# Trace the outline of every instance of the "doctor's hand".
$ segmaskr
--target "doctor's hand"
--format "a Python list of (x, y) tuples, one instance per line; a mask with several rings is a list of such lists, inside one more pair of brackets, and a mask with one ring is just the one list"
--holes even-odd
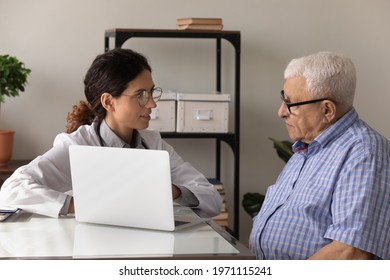
[(174, 200), (180, 197), (181, 195), (181, 191), (177, 186), (172, 184), (172, 192), (173, 200)]
[(68, 213), (75, 213), (74, 206), (74, 200), (72, 196), (69, 206), (68, 211)]

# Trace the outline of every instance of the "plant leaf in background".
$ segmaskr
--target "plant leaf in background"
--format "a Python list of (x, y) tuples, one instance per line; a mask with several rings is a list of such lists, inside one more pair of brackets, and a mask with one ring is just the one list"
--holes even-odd
[[(243, 195), (242, 205), (244, 209), (252, 218), (257, 215), (260, 210), (266, 196), (258, 193), (250, 193), (250, 192)], [(292, 148), (293, 142), (286, 140), (279, 141), (272, 138), (268, 138), (273, 142), (273, 147), (275, 148), (278, 155), (284, 162), (287, 162), (293, 154)]]
[(260, 210), (261, 207), (265, 198), (265, 196), (261, 194), (257, 193), (246, 193), (243, 198), (242, 205), (245, 211), (252, 217), (256, 216)]
[(274, 147), (276, 150), (278, 155), (283, 161), (287, 163), (287, 162), (293, 154), (292, 147), (293, 143), (291, 141), (285, 140), (281, 141), (273, 139), (274, 138), (269, 138), (273, 143)]
[(0, 55), (0, 103), (5, 102), (5, 96), (14, 97), (19, 95), (19, 92), (23, 92), (27, 83), (27, 79), (32, 70), (25, 68), (24, 63), (20, 61), (15, 57), (7, 55)]

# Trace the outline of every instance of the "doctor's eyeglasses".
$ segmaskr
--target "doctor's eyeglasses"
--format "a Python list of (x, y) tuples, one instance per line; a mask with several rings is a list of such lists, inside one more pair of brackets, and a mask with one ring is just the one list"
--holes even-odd
[(162, 89), (159, 87), (157, 87), (151, 90), (152, 91), (143, 90), (139, 92), (135, 95), (122, 95), (137, 99), (138, 102), (140, 107), (144, 107), (149, 102), (150, 98), (153, 98), (154, 102), (156, 102), (157, 103), (160, 99), (162, 95)]

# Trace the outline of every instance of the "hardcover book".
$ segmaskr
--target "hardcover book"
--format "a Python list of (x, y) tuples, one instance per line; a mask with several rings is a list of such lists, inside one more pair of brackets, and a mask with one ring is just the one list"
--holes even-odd
[(181, 19), (177, 19), (177, 25), (181, 26), (182, 25), (189, 25), (193, 24), (200, 25), (223, 25), (222, 18), (179, 18)]
[(216, 25), (198, 24), (190, 24), (188, 25), (179, 25), (178, 28), (180, 30), (221, 30), (223, 29), (223, 25)]

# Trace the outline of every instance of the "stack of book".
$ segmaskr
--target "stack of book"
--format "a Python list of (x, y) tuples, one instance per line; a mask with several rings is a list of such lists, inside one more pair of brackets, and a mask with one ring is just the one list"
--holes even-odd
[(228, 211), (226, 207), (225, 193), (223, 185), (219, 180), (212, 178), (208, 178), (209, 182), (215, 186), (213, 187), (217, 190), (221, 197), (223, 202), (220, 214), (212, 218), (215, 222), (223, 228), (226, 229), (224, 228), (228, 227)]
[(222, 30), (223, 26), (223, 23), (221, 18), (180, 18), (182, 19), (177, 19), (177, 25), (179, 30)]

